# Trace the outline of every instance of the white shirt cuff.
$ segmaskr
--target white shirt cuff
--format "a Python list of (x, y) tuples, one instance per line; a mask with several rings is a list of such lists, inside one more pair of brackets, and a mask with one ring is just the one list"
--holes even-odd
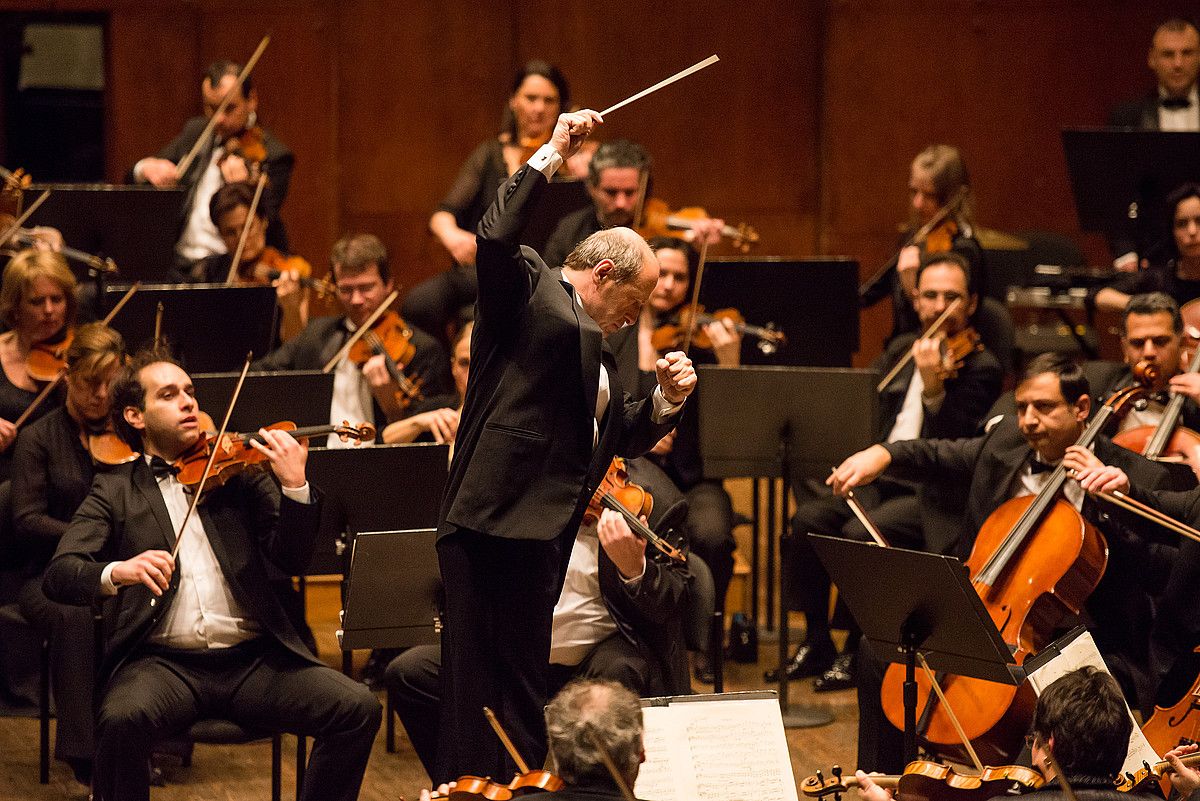
[(310, 484), (306, 481), (302, 486), (295, 488), (281, 487), (282, 494), (286, 497), (298, 503), (307, 504), (311, 502)]
[(622, 577), (623, 584), (630, 593), (636, 592), (639, 587), (641, 582), (645, 575), (646, 569), (646, 561), (644, 558), (642, 572), (637, 576), (626, 579)]
[(542, 173), (547, 179), (551, 179), (564, 162), (556, 148), (549, 144), (545, 144), (538, 149), (528, 162), (532, 168)]
[(661, 386), (657, 386), (652, 395), (653, 410), (652, 413), (652, 421), (655, 423), (662, 423), (666, 418), (680, 410), (683, 406), (685, 401), (674, 404), (666, 400), (661, 390)]
[(102, 572), (100, 581), (101, 587), (101, 593), (105, 595), (112, 596), (118, 594), (118, 589), (112, 580), (111, 575), (118, 562), (111, 562), (105, 566)]

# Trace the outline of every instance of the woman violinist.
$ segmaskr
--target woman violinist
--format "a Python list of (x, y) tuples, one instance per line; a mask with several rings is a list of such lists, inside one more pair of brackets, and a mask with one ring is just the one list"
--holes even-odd
[[(987, 284), (982, 249), (973, 234), (973, 201), (968, 173), (959, 150), (951, 145), (930, 145), (919, 153), (912, 162), (908, 187), (910, 198), (910, 222), (904, 234), (904, 242), (895, 260), (895, 267), (882, 270), (860, 288), (859, 296), (861, 308), (869, 307), (890, 295), (893, 307), (893, 330), (889, 339), (906, 332), (919, 330), (919, 324), (912, 307), (917, 269), (923, 254), (951, 250), (961, 254), (967, 259), (978, 291)], [(921, 228), (934, 220), (936, 216), (945, 216), (921, 241), (911, 241)], [(953, 200), (955, 209), (946, 208)]]
[[(266, 244), (268, 221), (264, 208), (260, 204), (251, 222), (236, 272), (235, 284), (272, 284), (275, 288), (280, 311), (279, 338), (282, 342), (290, 341), (307, 326), (310, 289), (313, 284), (311, 264), (301, 257), (288, 255)], [(252, 204), (255, 191), (253, 183), (228, 183), (214, 194), (209, 204), (209, 213), (228, 252), (211, 256), (198, 263), (189, 278), (204, 283), (225, 283)]]
[(92, 647), (80, 646), (94, 641), (92, 609), (60, 604), (48, 600), (42, 591), (42, 574), (75, 511), (89, 491), (95, 471), (88, 447), (90, 437), (108, 427), (112, 387), (126, 357), (121, 334), (97, 321), (79, 326), (66, 353), (66, 402), (23, 431), (16, 444), (13, 459), (12, 500), (14, 533), (23, 550), (25, 581), (18, 596), (23, 616), (44, 630), (51, 643), (52, 686), (58, 702), (55, 756), (69, 763), (80, 780), (87, 784), (94, 749), (92, 687), (95, 671)]
[[(34, 345), (62, 340), (75, 322), (77, 307), (77, 283), (63, 257), (53, 252), (38, 250), (25, 250), (15, 255), (5, 270), (0, 287), (0, 318), (10, 329), (0, 337), (0, 440), (0, 480), (8, 479), (12, 445), (18, 432), (14, 424), (38, 395), (42, 387), (29, 373), (28, 360)], [(29, 422), (54, 408), (56, 401), (47, 398), (31, 416)]]

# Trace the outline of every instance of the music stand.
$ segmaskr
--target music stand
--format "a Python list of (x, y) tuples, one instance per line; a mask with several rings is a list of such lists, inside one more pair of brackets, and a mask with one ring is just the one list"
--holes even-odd
[(1163, 200), (1166, 195), (1185, 182), (1200, 180), (1200, 133), (1151, 131), (1118, 128), (1086, 129), (1062, 130), (1062, 142), (1080, 225), (1083, 230), (1104, 233), (1113, 238), (1126, 236), (1131, 225), (1166, 236), (1168, 231)]
[[(270, 350), (275, 338), (278, 309), (275, 289), (270, 286), (231, 286), (223, 284), (145, 284), (131, 298), (112, 322), (112, 327), (119, 331), (131, 347), (153, 340), (157, 303), (163, 303), (162, 333), (181, 362), (193, 373), (240, 371), (248, 351), (260, 358)], [(106, 286), (102, 304), (105, 310), (111, 309), (127, 290), (129, 285)]]
[(117, 264), (122, 281), (163, 281), (174, 264), (174, 250), (179, 234), (186, 191), (182, 189), (157, 189), (153, 187), (103, 184), (36, 184), (24, 190), (23, 203), (26, 208), (47, 188), (53, 192), (28, 220), (28, 226), (43, 225), (57, 228), (71, 247), (111, 259)]
[(772, 322), (787, 336), (787, 342), (770, 355), (751, 345), (749, 336), (743, 351), (743, 364), (775, 364), (849, 368), (854, 353), (859, 347), (858, 261), (848, 258), (828, 257), (814, 259), (738, 258), (707, 261), (699, 301), (710, 311), (726, 308), (737, 308), (749, 323), (764, 325)]
[[(758, 517), (759, 483), (764, 479), (783, 478), (778, 508), (782, 510), (783, 537), (790, 523), (788, 508), (793, 476), (824, 479), (832, 466), (877, 441), (879, 408), (877, 371), (845, 368), (760, 367), (699, 367), (700, 446), (706, 478), (755, 477), (754, 530), (751, 560), (752, 604), (756, 612), (758, 594), (759, 532), (774, 520), (777, 506), (773, 486), (767, 485), (766, 523)], [(789, 634), (783, 583), (787, 581), (786, 571), (781, 571), (779, 623), (780, 680), (779, 695), (787, 726), (822, 725), (814, 714), (804, 719), (787, 714), (789, 698), (786, 668)], [(773, 625), (775, 538), (768, 529), (766, 539), (766, 628)], [(830, 419), (840, 421), (838, 426), (829, 426)]]
[(904, 702), (904, 745), (906, 763), (916, 759), (916, 654), (920, 650), (933, 670), (1015, 686), (1025, 681), (1026, 671), (1014, 662), (1011, 648), (1002, 638), (970, 580), (966, 566), (955, 557), (859, 542), (809, 533), (809, 540), (867, 639), (887, 661), (905, 663)]
[(545, 188), (534, 206), (527, 222), (519, 237), (520, 243), (528, 246), (540, 253), (563, 218), (592, 204), (585, 181), (581, 179), (551, 181)]
[[(242, 432), (255, 431), (260, 427), (282, 421), (292, 421), (299, 427), (324, 425), (330, 421), (329, 411), (333, 392), (333, 374), (316, 371), (289, 371), (285, 372), (251, 372), (247, 374), (241, 395), (230, 419), (229, 430)], [(192, 375), (198, 405), (216, 421), (222, 420), (241, 372), (199, 373)], [(314, 446), (325, 445), (325, 436), (309, 443)], [(351, 426), (364, 421), (348, 421)]]
[[(398, 648), (438, 642), (442, 624), (438, 602), (441, 580), (435, 547), (436, 528), (409, 530), (360, 532), (352, 545), (344, 606), (336, 636), (344, 654), (357, 649)], [(403, 580), (397, 580), (397, 566), (403, 566)]]

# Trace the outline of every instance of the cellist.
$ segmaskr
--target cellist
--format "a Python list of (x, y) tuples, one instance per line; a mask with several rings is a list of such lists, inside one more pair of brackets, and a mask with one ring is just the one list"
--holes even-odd
[[(1088, 384), (1079, 366), (1059, 354), (1043, 354), (1029, 362), (1015, 390), (1017, 413), (993, 420), (984, 435), (968, 440), (918, 439), (875, 445), (848, 457), (826, 481), (838, 495), (870, 483), (883, 474), (893, 478), (941, 483), (970, 482), (962, 531), (969, 532), (957, 544), (956, 553), (965, 558), (974, 546), (974, 537), (990, 515), (1010, 498), (1038, 493), (1058, 464), (1080, 471), (1103, 463), (1119, 465), (1143, 487), (1162, 488), (1170, 479), (1166, 468), (1119, 447), (1101, 435), (1095, 441), (1094, 452), (1074, 445), (1084, 430), (1092, 406)], [(1144, 695), (1145, 654), (1151, 613), (1150, 599), (1139, 574), (1144, 543), (1084, 492), (1077, 482), (1068, 479), (1063, 488), (1065, 499), (1105, 536), (1108, 546), (1107, 570), (1085, 605), (1096, 644), (1131, 699)], [(867, 769), (895, 772), (901, 767), (901, 735), (883, 719), (879, 691), (881, 666), (864, 646), (859, 653), (857, 674), (860, 712), (859, 763)]]

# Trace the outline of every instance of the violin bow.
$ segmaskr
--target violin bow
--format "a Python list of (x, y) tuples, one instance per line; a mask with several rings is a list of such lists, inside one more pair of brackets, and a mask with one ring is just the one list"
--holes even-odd
[[(14, 422), (14, 427), (19, 429), (57, 386), (63, 381), (67, 372), (65, 368), (58, 373), (53, 381), (49, 382), (43, 390), (39, 393)], [(101, 322), (107, 326), (115, 316), (141, 286), (141, 281), (134, 283), (109, 313)]]
[(848, 491), (845, 497), (846, 502), (858, 520), (864, 527), (878, 546), (885, 547), (891, 547), (880, 530), (869, 517), (865, 509), (854, 494), (853, 491)]
[(1200, 530), (1183, 523), (1119, 491), (1105, 492), (1098, 491), (1088, 493), (1095, 497), (1101, 499), (1160, 525), (1184, 537), (1200, 542)]
[(23, 224), (50, 195), (53, 191), (46, 188), (35, 201), (30, 204), (20, 216), (16, 218), (12, 224), (0, 234), (0, 244), (8, 242), (10, 238), (19, 231)]
[(158, 301), (156, 308), (153, 341), (155, 349), (159, 347), (162, 341), (162, 326), (164, 311), (164, 306), (162, 301)]
[(631, 789), (623, 776), (620, 772), (607, 749), (593, 728), (589, 725), (585, 729), (588, 739), (599, 755), (610, 775), (618, 787), (625, 801), (637, 801)]
[(177, 176), (184, 176), (197, 156), (212, 135), (218, 118), (228, 107), (236, 93), (241, 91), (241, 87), (249, 76), (270, 41), (270, 34), (266, 34), (262, 39), (251, 57), (243, 67), (234, 84), (226, 94), (212, 115), (191, 149), (176, 166)]
[(649, 169), (642, 169), (639, 175), (638, 188), (638, 195), (632, 219), (635, 227), (644, 225), (643, 215), (646, 199), (646, 194), (648, 190), (649, 173)]
[(719, 61), (719, 57), (715, 54), (631, 96), (600, 112), (601, 118), (606, 115), (694, 73), (706, 68)]
[[(910, 246), (924, 239), (935, 228), (945, 221), (950, 214), (957, 212), (969, 192), (969, 187), (961, 186), (945, 205), (936, 212), (930, 220), (915, 231), (906, 239), (900, 250)], [(860, 289), (872, 286), (882, 279), (889, 271), (895, 269), (898, 256), (898, 252), (884, 266), (880, 268), (866, 281), (862, 283)]]
[[(920, 338), (924, 339), (932, 337), (945, 323), (950, 316), (958, 307), (963, 302), (961, 298), (955, 298)], [(877, 392), (882, 392), (895, 378), (913, 357), (911, 347), (877, 385)]]
[(483, 706), (483, 712), (493, 730), (504, 747), (516, 764), (518, 769), (521, 774), (525, 774), (529, 772), (528, 766), (522, 758), (511, 740), (493, 712), (489, 707)]
[(353, 332), (341, 348), (322, 369), (323, 374), (330, 372), (338, 362), (345, 358), (353, 346), (391, 306), (398, 297), (400, 290), (396, 289), (391, 292), (374, 312), (368, 317), (366, 321)]
[(171, 555), (173, 562), (177, 562), (177, 557), (184, 532), (187, 524), (192, 516), (201, 496), (206, 482), (209, 476), (222, 440), (226, 432), (234, 408), (237, 402), (250, 366), (253, 355), (251, 351), (247, 356), (224, 417), (222, 424), (209, 449), (210, 453), (200, 480), (195, 489), (191, 502), (180, 526)]
[(264, 172), (259, 175), (251, 204), (248, 211), (226, 279), (225, 284), (234, 284), (238, 269), (250, 229), (256, 217), (257, 210), (267, 181), (267, 176)]
[(984, 769), (983, 765), (967, 737), (957, 717), (945, 696), (935, 674), (929, 667), (923, 654), (918, 651), (916, 657), (933, 688), (940, 702), (946, 711), (949, 718), (977, 771), (982, 774)]
[(692, 312), (682, 349), (686, 356), (688, 352), (697, 326), (698, 314), (698, 299), (705, 268), (708, 245), (706, 238), (701, 243), (696, 279), (693, 289), (691, 304)]

